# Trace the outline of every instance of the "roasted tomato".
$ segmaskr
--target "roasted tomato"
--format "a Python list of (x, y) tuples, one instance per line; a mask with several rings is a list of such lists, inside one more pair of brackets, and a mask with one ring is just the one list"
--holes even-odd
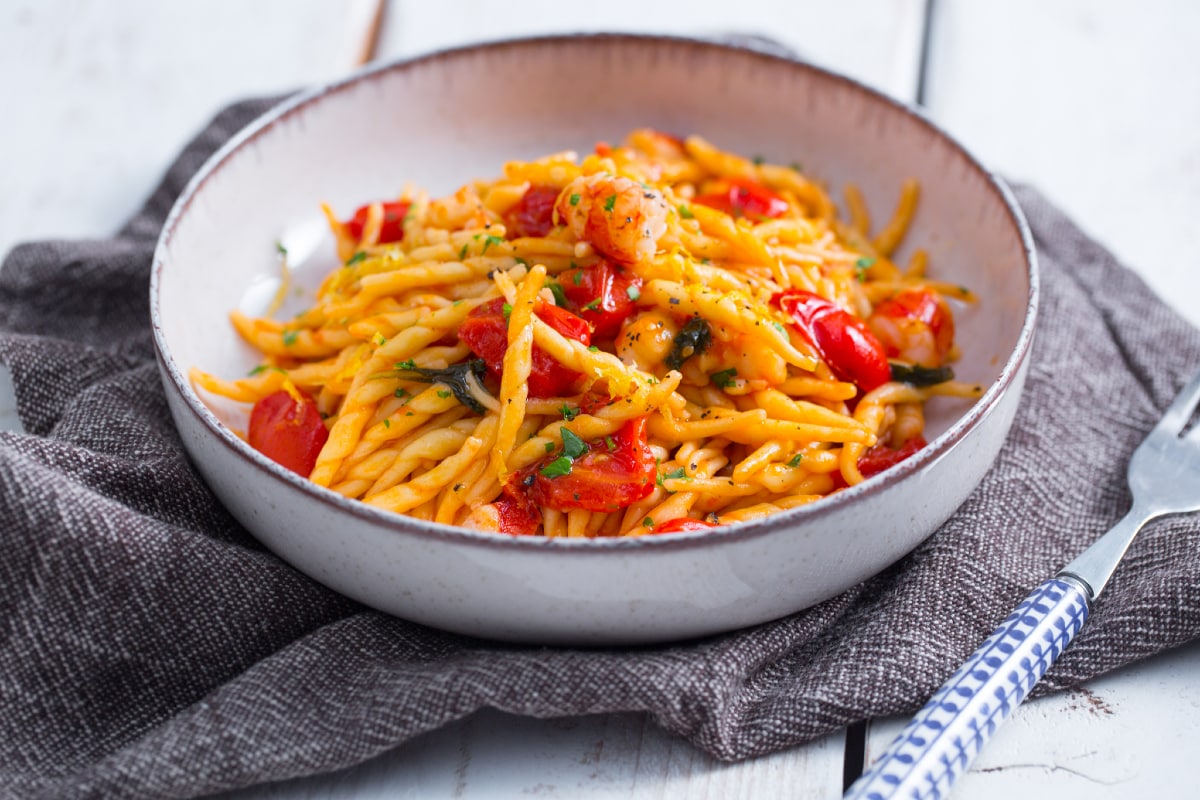
[(533, 467), (514, 474), (506, 488), (506, 493), (525, 493), (536, 504), (562, 511), (577, 509), (605, 512), (624, 508), (648, 496), (655, 488), (656, 466), (654, 456), (647, 443), (647, 417), (628, 420), (617, 433), (610, 437), (586, 443), (586, 451), (573, 459), (562, 453), (552, 454)]
[(826, 299), (805, 290), (791, 289), (773, 296), (773, 301), (791, 317), (802, 334), (817, 350), (838, 379), (854, 383), (865, 393), (890, 380), (890, 367), (883, 347), (863, 321)]
[(860, 473), (866, 478), (877, 474), (901, 462), (910, 457), (926, 446), (926, 442), (920, 435), (910, 439), (897, 449), (893, 449), (885, 445), (877, 445), (869, 449), (860, 456), (857, 463)]
[(505, 226), (510, 238), (531, 237), (543, 237), (550, 233), (555, 226), (553, 221), (554, 207), (560, 190), (551, 186), (531, 185), (517, 202), (504, 216)]
[(640, 294), (641, 279), (628, 271), (605, 260), (600, 260), (595, 264), (587, 267), (568, 270), (560, 274), (558, 279), (571, 310), (591, 324), (595, 336), (600, 339), (610, 339), (616, 336), (622, 324), (630, 315)]
[[(504, 298), (498, 298), (475, 308), (459, 328), (458, 337), (480, 358), (484, 360), (490, 373), (497, 378), (502, 374), (504, 356), (508, 347), (508, 321), (504, 313)], [(537, 398), (553, 397), (566, 393), (579, 377), (578, 373), (562, 365), (542, 349), (535, 345), (532, 352), (531, 374), (529, 380), (529, 396)], [(567, 310), (544, 303), (535, 313), (540, 319), (565, 337), (589, 345), (591, 340), (590, 326), (583, 319)]]
[[(404, 236), (403, 221), (409, 210), (411, 203), (404, 201), (382, 202), (383, 216), (378, 240), (379, 244), (389, 243), (402, 241)], [(361, 240), (369, 211), (370, 204), (358, 208), (352, 218), (343, 223), (347, 234), (356, 240)]]
[(299, 401), (288, 392), (281, 390), (265, 397), (255, 403), (250, 417), (247, 439), (252, 447), (286, 468), (306, 477), (312, 472), (318, 456), (328, 437), (328, 432), (313, 400), (301, 393)]
[(516, 496), (506, 496), (500, 498), (493, 503), (497, 513), (497, 523), (499, 532), (515, 535), (533, 535), (542, 521), (540, 511), (531, 501), (524, 497)]
[(954, 335), (953, 315), (946, 301), (936, 292), (919, 289), (907, 289), (879, 303), (866, 324), (884, 347), (887, 357), (895, 357), (926, 367), (937, 367), (943, 364), (953, 345)]
[(703, 530), (710, 529), (717, 526), (715, 524), (704, 520), (684, 517), (669, 520), (654, 526), (652, 533), (662, 533), (688, 531)]
[(720, 181), (718, 190), (697, 196), (693, 202), (719, 210), (736, 218), (743, 217), (753, 220), (759, 220), (777, 218), (786, 213), (788, 208), (787, 202), (780, 196), (771, 190), (752, 180), (744, 178), (727, 178)]

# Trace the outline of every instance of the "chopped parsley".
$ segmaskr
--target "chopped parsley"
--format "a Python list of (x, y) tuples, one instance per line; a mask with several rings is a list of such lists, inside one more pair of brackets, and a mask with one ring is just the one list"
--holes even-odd
[(596, 310), (600, 308), (601, 298), (597, 298), (583, 306), (582, 310), (587, 311)]
[(585, 454), (588, 450), (588, 445), (579, 437), (567, 428), (560, 428), (560, 433), (563, 443), (563, 454), (572, 459), (577, 458)]
[(616, 199), (616, 195), (614, 194), (607, 197), (604, 203), (604, 211), (611, 213), (615, 206)]
[(358, 251), (351, 256), (345, 263), (345, 266), (352, 266), (362, 261), (367, 257), (367, 253), (364, 251)]
[(582, 282), (582, 270), (578, 270), (573, 274), (572, 279), (574, 286), (580, 286)]
[(438, 397), (444, 399), (449, 398), (454, 392), (447, 390), (438, 390), (437, 393)]
[(287, 371), (280, 367), (266, 364), (260, 364), (249, 371), (248, 376), (251, 377), (257, 376), (268, 370), (275, 371), (286, 375)]
[(679, 205), (678, 210), (679, 214), (682, 219), (694, 219), (695, 216), (690, 207), (683, 205)]
[(571, 421), (579, 415), (580, 411), (579, 409), (574, 409), (570, 407), (564, 402), (559, 409), (559, 411), (564, 420)]
[(385, 429), (390, 429), (390, 427), (391, 423), (389, 418), (385, 418), (383, 421), (383, 426), (384, 424)]
[(381, 347), (386, 344), (387, 340), (380, 332), (376, 331), (372, 337), (372, 341), (377, 347)]
[(554, 296), (556, 306), (561, 307), (566, 307), (568, 303), (563, 287), (558, 282), (552, 281), (546, 284), (546, 285)]
[(555, 446), (551, 441), (547, 441), (544, 446), (547, 453), (554, 452)]
[(856, 279), (860, 281), (860, 282), (865, 279), (867, 271), (876, 263), (877, 259), (869, 257), (864, 257), (858, 259), (855, 263)]
[(798, 453), (793, 456), (787, 463), (787, 467), (795, 468), (799, 466), (803, 459), (803, 453)]
[(686, 473), (684, 467), (678, 467), (676, 469), (666, 473), (659, 474), (656, 481), (656, 484), (661, 487), (666, 479), (667, 480), (681, 479), (686, 477)]
[(469, 245), (464, 243), (459, 252), (458, 257), (459, 261), (464, 260), (467, 254)]
[(284, 346), (289, 347), (295, 344), (299, 336), (299, 332), (295, 330), (285, 330), (282, 333), (282, 342)]
[(614, 440), (612, 436), (605, 436), (604, 439), (605, 445), (609, 452), (616, 450), (616, 445)]
[(737, 376), (737, 368), (730, 368), (728, 369), (719, 371), (711, 374), (710, 378), (714, 384), (721, 388), (727, 388), (733, 385)]
[(553, 478), (565, 476), (571, 474), (572, 464), (572, 460), (564, 455), (553, 460), (540, 470), (540, 474), (548, 478)]
[(501, 244), (505, 241), (503, 238), (492, 235), (488, 235), (485, 239), (481, 254), (481, 255), (485, 254), (490, 246), (496, 244)]
[(510, 319), (513, 308), (512, 305), (506, 302), (502, 304), (502, 313), (506, 321)]
[(597, 352), (599, 351), (599, 347), (595, 345), (589, 345), (587, 349), (588, 349), (589, 352)]
[(654, 520), (648, 516), (643, 519), (642, 525), (647, 528), (653, 528), (654, 524)]
[(569, 198), (569, 204), (572, 206), (577, 206), (581, 199), (581, 196), (577, 193), (572, 193)]
[(275, 244), (277, 250), (279, 254), (286, 257), (288, 254), (288, 249), (284, 246), (282, 242), (278, 241)]

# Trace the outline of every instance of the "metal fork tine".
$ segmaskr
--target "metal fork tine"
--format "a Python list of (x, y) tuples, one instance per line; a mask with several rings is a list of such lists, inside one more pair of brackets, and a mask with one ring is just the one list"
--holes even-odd
[(1200, 401), (1200, 373), (1197, 373), (1178, 395), (1166, 411), (1155, 428), (1154, 432), (1168, 432), (1173, 436), (1178, 436), (1191, 417)]

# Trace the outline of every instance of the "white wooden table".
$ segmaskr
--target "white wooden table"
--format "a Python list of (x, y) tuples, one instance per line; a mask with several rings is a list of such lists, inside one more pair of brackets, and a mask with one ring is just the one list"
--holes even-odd
[[(504, 3), (390, 0), (377, 52), (385, 59), (479, 39), (538, 33), (598, 30), (663, 32), (688, 35), (753, 34), (770, 36), (811, 59), (911, 101), (919, 96), (931, 116), (989, 165), (1011, 178), (1034, 183), (1140, 274), (1192, 322), (1200, 325), (1200, 101), (1200, 5), (1183, 0), (977, 3), (970, 0), (855, 0), (841, 3), (752, 0), (661, 4), (616, 0), (584, 7), (561, 0), (510, 0)], [(354, 58), (370, 3), (363, 0), (225, 0), (93, 2), (8, 0), (0, 12), (0, 252), (28, 238), (107, 236), (136, 209), (182, 144), (217, 108), (235, 98), (282, 91), (340, 76)], [(760, 797), (831, 798), (841, 795), (848, 750), (845, 733), (749, 763), (722, 765), (634, 714), (541, 722), (485, 711), (344, 772), (233, 793), (236, 798), (623, 796), (638, 798)], [(1026, 704), (999, 734), (955, 793), (962, 798), (1005, 798), (1032, 792), (1064, 798), (1194, 797), (1189, 763), (1200, 750), (1199, 642), (1095, 681), (1086, 689)], [(865, 739), (867, 755), (881, 751), (903, 720), (871, 723)], [(0, 385), (0, 423), (13, 417)], [(927, 11), (930, 19), (923, 81), (921, 66)]]

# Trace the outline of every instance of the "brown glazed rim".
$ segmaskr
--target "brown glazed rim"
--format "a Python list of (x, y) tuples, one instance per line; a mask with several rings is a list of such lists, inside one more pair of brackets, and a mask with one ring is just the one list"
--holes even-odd
[[(167, 386), (214, 436), (246, 464), (332, 508), (384, 530), (403, 535), (439, 538), (455, 544), (504, 549), (564, 549), (599, 554), (648, 549), (669, 551), (707, 548), (764, 536), (796, 526), (815, 523), (832, 512), (893, 487), (939, 458), (972, 431), (995, 407), (1012, 384), (1031, 347), (1040, 294), (1036, 254), (1028, 225), (1009, 187), (921, 112), (852, 79), (816, 66), (747, 47), (673, 36), (624, 34), (575, 34), (511, 39), (446, 49), (365, 69), (346, 78), (297, 94), (259, 117), (223, 145), (193, 176), (169, 212), (155, 249), (150, 286), (151, 319), (156, 353), (162, 371), (171, 378)], [(705, 531), (670, 533), (634, 537), (552, 538), (499, 534), (428, 522), (377, 509), (316, 485), (260, 455), (227, 428), (203, 404), (168, 351), (161, 323), (158, 286), (168, 246), (196, 195), (236, 152), (280, 123), (328, 97), (390, 73), (484, 53), (557, 47), (582, 48), (687, 48), (715, 58), (734, 56), (759, 62), (766, 67), (805, 71), (821, 80), (832, 82), (913, 120), (950, 146), (986, 183), (1004, 207), (1024, 250), (1029, 288), (1025, 317), (1015, 348), (1006, 361), (1000, 375), (977, 402), (945, 432), (912, 457), (880, 475), (814, 503), (755, 520)]]

